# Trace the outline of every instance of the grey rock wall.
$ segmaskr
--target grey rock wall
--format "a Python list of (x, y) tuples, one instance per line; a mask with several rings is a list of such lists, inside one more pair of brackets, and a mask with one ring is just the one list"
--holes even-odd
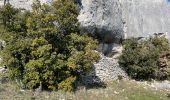
[(82, 0), (81, 5), (82, 3), (82, 8), (78, 17), (80, 24), (81, 22), (81, 27), (87, 31), (92, 34), (98, 35), (102, 40), (102, 41), (107, 42), (118, 42), (116, 41), (122, 37), (123, 37), (123, 29), (122, 16), (122, 12), (121, 5), (119, 1), (120, 0)]
[[(170, 3), (166, 0), (82, 0), (82, 8), (80, 12), (80, 14), (78, 18), (80, 22), (82, 27), (86, 29), (89, 32), (93, 34), (102, 34), (100, 35), (104, 41), (107, 40), (107, 41), (111, 39), (114, 43), (115, 37), (121, 38), (120, 37), (124, 38), (139, 37), (147, 37), (154, 34), (155, 32), (158, 33), (166, 33), (169, 38), (170, 36)], [(123, 33), (122, 35), (122, 31), (123, 29)], [(109, 33), (109, 38), (108, 36)]]
[[(92, 34), (99, 35), (104, 42), (115, 42), (119, 41), (120, 38), (141, 37), (146, 37), (151, 35), (156, 32), (159, 33), (166, 33), (170, 40), (170, 3), (166, 0), (74, 0), (75, 2), (79, 4), (80, 14), (78, 18), (81, 25), (82, 29)], [(12, 5), (18, 8), (32, 9), (31, 8), (31, 6), (33, 2), (33, 0), (9, 0)], [(54, 0), (39, 0), (43, 3), (49, 3), (53, 1)], [(4, 1), (5, 0), (0, 0), (0, 5), (3, 5)]]
[(127, 28), (124, 34), (125, 34), (127, 38), (132, 37), (146, 37), (152, 35), (154, 34), (152, 33), (166, 33), (170, 38), (170, 3), (167, 1), (169, 0), (120, 0), (120, 2), (122, 5), (123, 16), (122, 17), (125, 22), (126, 22), (125, 27), (127, 27)]

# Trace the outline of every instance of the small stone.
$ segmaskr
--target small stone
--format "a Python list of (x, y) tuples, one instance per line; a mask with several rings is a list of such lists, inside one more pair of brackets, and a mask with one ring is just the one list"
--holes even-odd
[(116, 91), (113, 91), (115, 92), (113, 93), (118, 95), (120, 93)]

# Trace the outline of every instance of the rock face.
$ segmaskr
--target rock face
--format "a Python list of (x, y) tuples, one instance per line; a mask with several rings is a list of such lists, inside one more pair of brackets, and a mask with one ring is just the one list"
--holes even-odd
[[(99, 36), (103, 41), (107, 43), (114, 42), (119, 42), (120, 38), (141, 37), (146, 37), (156, 32), (159, 33), (167, 33), (167, 34), (170, 40), (170, 28), (169, 30), (170, 24), (170, 2), (167, 1), (169, 0), (73, 0), (79, 5), (80, 13), (79, 17), (78, 18), (81, 25), (82, 29), (94, 35), (94, 34)], [(9, 0), (10, 3), (14, 6), (18, 8), (20, 8), (31, 9), (31, 5), (33, 2), (33, 0)], [(39, 0), (43, 3), (49, 3), (53, 1), (54, 0)], [(5, 0), (0, 0), (0, 5), (3, 5), (4, 1)]]
[(121, 5), (119, 1), (120, 0), (82, 0), (81, 5), (82, 3), (82, 8), (78, 17), (80, 24), (81, 22), (81, 27), (90, 33), (99, 36), (102, 40), (103, 41), (108, 43), (115, 42), (122, 37), (123, 37), (123, 29), (122, 12)]
[[(152, 34), (157, 33), (166, 33), (170, 38), (170, 28), (169, 30), (170, 24), (170, 12), (169, 14), (170, 8), (170, 3), (166, 0), (82, 0), (82, 8), (80, 12), (80, 14), (78, 18), (80, 22), (82, 27), (86, 29), (89, 32), (93, 34), (102, 34), (100, 35), (104, 41), (105, 43), (105, 40), (110, 41), (111, 38), (114, 43), (115, 38), (119, 38), (142, 37), (146, 37)], [(109, 33), (109, 37), (107, 36)]]
[(170, 24), (170, 2), (167, 1), (169, 0), (121, 0), (120, 2), (122, 5), (123, 16), (122, 17), (126, 24), (125, 23), (125, 27), (127, 27), (126, 32), (125, 34), (127, 38), (132, 37), (145, 37), (150, 35), (156, 32), (157, 33), (166, 33), (170, 38), (170, 28), (169, 30)]

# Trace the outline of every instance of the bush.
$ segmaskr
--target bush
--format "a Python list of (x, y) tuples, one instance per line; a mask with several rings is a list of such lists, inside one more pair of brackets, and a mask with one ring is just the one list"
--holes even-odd
[(19, 10), (14, 8), (8, 3), (6, 5), (1, 8), (0, 9), (0, 17), (1, 21), (0, 22), (3, 23), (5, 29), (9, 31), (12, 31), (14, 28), (14, 23), (15, 25), (14, 21), (16, 20), (16, 16), (19, 12)]
[[(124, 49), (121, 56), (120, 55), (119, 61), (120, 65), (125, 69), (130, 77), (141, 80), (145, 79), (152, 79), (150, 78), (157, 79), (166, 79), (168, 75), (170, 75), (170, 72), (167, 70), (169, 74), (159, 74), (162, 73), (163, 73), (159, 65), (160, 61), (159, 59), (161, 54), (169, 49), (169, 45), (168, 41), (165, 37), (161, 36), (157, 36), (147, 39), (143, 40), (131, 39), (124, 42)], [(163, 78), (160, 78), (161, 77)]]
[(161, 54), (158, 61), (158, 66), (159, 70), (155, 72), (155, 76), (160, 80), (166, 79), (170, 80), (170, 49), (166, 51)]
[[(0, 31), (2, 37), (1, 38), (6, 41), (6, 47), (3, 49), (1, 54), (3, 58), (3, 64), (7, 66), (9, 75), (10, 78), (19, 81), (20, 85), (24, 88), (33, 89), (40, 87), (43, 89), (52, 90), (56, 90), (61, 89), (71, 91), (75, 88), (74, 84), (80, 76), (80, 72), (87, 73), (92, 69), (93, 63), (99, 59), (99, 55), (94, 50), (98, 42), (91, 37), (86, 34), (79, 34), (77, 18), (78, 15), (76, 7), (72, 0), (59, 0), (54, 2), (52, 6), (44, 5), (40, 5), (39, 1), (33, 4), (33, 9), (31, 12), (16, 10), (19, 12), (15, 15), (15, 20), (13, 20), (14, 26), (11, 30), (6, 29), (5, 31)], [(0, 25), (5, 26), (9, 23), (3, 23)], [(14, 9), (11, 5), (9, 9)], [(4, 13), (9, 12), (5, 10)], [(3, 7), (6, 8), (7, 4)], [(22, 22), (18, 21), (22, 19)]]

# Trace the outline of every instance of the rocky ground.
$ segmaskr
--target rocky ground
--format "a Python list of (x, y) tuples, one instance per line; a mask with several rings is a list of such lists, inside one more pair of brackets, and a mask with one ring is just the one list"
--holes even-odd
[(164, 81), (158, 81), (146, 82), (148, 81), (142, 82), (137, 82), (138, 84), (142, 84), (144, 86), (148, 86), (155, 89), (156, 90), (170, 90), (170, 81), (166, 80)]

